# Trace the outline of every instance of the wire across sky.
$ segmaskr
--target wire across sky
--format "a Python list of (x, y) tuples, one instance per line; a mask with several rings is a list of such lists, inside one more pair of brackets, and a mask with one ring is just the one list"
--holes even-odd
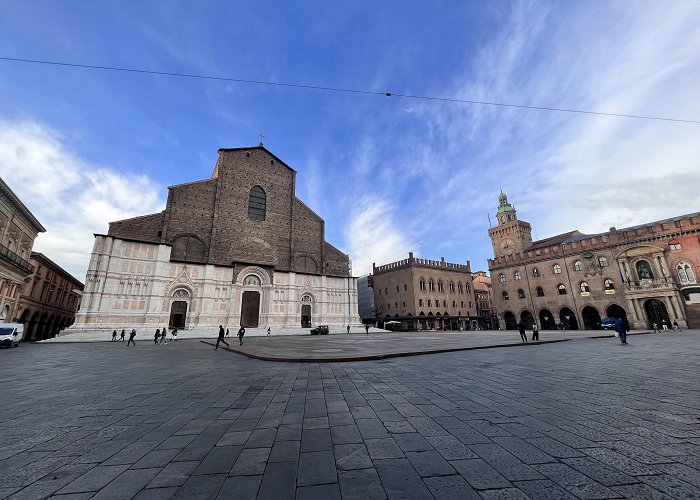
[(700, 124), (700, 120), (686, 119), (645, 115), (639, 115), (554, 107), (529, 105), (468, 99), (397, 93), (388, 91), (380, 91), (322, 86), (237, 78), (175, 72), (157, 71), (153, 70), (63, 62), (43, 60), (28, 59), (0, 56), (0, 61), (29, 64), (57, 66), (68, 68), (111, 71), (183, 78), (207, 80), (246, 84), (282, 87), (306, 90), (313, 90), (329, 92), (359, 94), (375, 96), (393, 97), (442, 102), (491, 106), (557, 112), (581, 114), (625, 118), (696, 124)]

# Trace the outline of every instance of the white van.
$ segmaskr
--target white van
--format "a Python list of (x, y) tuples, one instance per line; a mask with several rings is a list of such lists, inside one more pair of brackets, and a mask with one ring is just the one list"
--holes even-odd
[(22, 339), (24, 332), (24, 325), (21, 323), (0, 323), (0, 345), (9, 347), (13, 346), (17, 347)]

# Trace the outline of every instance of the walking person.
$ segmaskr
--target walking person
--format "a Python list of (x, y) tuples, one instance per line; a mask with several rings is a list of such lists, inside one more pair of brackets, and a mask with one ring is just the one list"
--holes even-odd
[(133, 328), (129, 335), (129, 338), (126, 345), (127, 347), (131, 342), (135, 347), (135, 343), (134, 338), (136, 335), (136, 330), (134, 329)]
[(536, 322), (533, 324), (532, 331), (532, 336), (531, 340), (534, 341), (539, 341), (539, 331), (537, 323)]
[(673, 325), (673, 331), (677, 331), (680, 332), (682, 331), (679, 326), (676, 320), (675, 322), (674, 320)]
[(125, 339), (125, 330), (123, 329), (122, 328), (119, 341), (124, 341)]
[(369, 329), (369, 324), (365, 324), (366, 335), (368, 335)]
[(245, 334), (245, 329), (241, 324), (241, 326), (237, 334), (237, 335), (239, 338), (239, 346), (242, 346), (243, 344), (243, 338)]
[(225, 332), (225, 331), (222, 325), (219, 325), (219, 331), (215, 349), (216, 351), (219, 347), (219, 343), (223, 343), (228, 347), (230, 347), (228, 343), (224, 340)]
[(226, 328), (226, 330), (225, 337), (229, 337), (229, 328)]
[(626, 335), (629, 330), (629, 326), (626, 321), (619, 317), (615, 324), (615, 331), (618, 332), (621, 344), (627, 344), (626, 339)]
[(162, 331), (160, 340), (159, 344), (163, 344), (164, 342), (167, 346), (167, 330), (164, 328)]
[(350, 325), (347, 325), (347, 332), (349, 335), (350, 331)]
[(267, 332), (267, 336), (270, 337), (271, 335), (271, 327), (268, 327)]
[(154, 336), (154, 344), (157, 345), (158, 345), (160, 336), (160, 329), (158, 328), (155, 333)]
[(177, 328), (173, 328), (172, 333), (172, 340), (176, 341), (177, 339)]
[(665, 318), (662, 321), (662, 327), (665, 332), (668, 332), (668, 324)]
[(527, 343), (527, 340), (526, 329), (525, 325), (521, 320), (517, 325), (520, 336), (523, 343)]
[(112, 333), (112, 337), (111, 341), (114, 342), (118, 341), (117, 340), (117, 332), (115, 329)]
[(660, 331), (657, 323), (653, 323), (653, 332), (651, 333), (660, 333)]

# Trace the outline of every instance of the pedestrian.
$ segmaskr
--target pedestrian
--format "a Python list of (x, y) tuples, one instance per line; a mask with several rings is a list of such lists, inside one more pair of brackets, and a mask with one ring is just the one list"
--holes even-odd
[(539, 341), (539, 331), (537, 323), (534, 323), (532, 329), (532, 339), (530, 340), (535, 341), (535, 340)]
[(219, 325), (219, 329), (218, 336), (215, 349), (216, 351), (219, 347), (219, 343), (224, 343), (229, 348), (229, 344), (224, 340), (225, 332), (225, 331), (222, 325)]
[(350, 331), (350, 325), (347, 325), (347, 332), (349, 335)]
[(136, 335), (136, 330), (134, 329), (133, 328), (129, 335), (129, 338), (126, 345), (127, 347), (131, 342), (135, 347), (135, 343), (134, 338)]
[(677, 331), (680, 332), (682, 331), (679, 326), (676, 320), (675, 322), (674, 320), (673, 325), (673, 331)]
[(521, 320), (517, 325), (520, 335), (521, 339), (523, 343), (527, 343), (527, 340), (526, 329), (524, 324)]
[(157, 345), (158, 345), (160, 336), (160, 329), (158, 328), (155, 333), (154, 336), (154, 344)]
[(271, 335), (271, 327), (268, 327), (267, 332), (267, 336), (270, 337)]
[(653, 323), (653, 332), (651, 333), (660, 333), (657, 323)]
[(177, 339), (177, 328), (173, 328), (171, 335), (172, 335), (172, 340), (176, 341)]
[(615, 331), (618, 332), (621, 344), (627, 344), (626, 339), (626, 335), (629, 330), (629, 326), (626, 321), (619, 317), (615, 324)]
[(245, 334), (245, 329), (241, 324), (241, 326), (237, 334), (237, 335), (239, 338), (239, 345), (242, 346), (243, 344), (243, 338)]
[(668, 324), (665, 318), (662, 321), (662, 327), (665, 332), (668, 332)]
[(123, 329), (121, 330), (120, 339), (118, 340), (123, 341), (125, 340), (125, 330)]
[(229, 328), (226, 328), (226, 330), (225, 337), (229, 337)]
[(112, 333), (112, 340), (110, 341), (115, 342), (117, 341), (117, 332), (115, 329)]
[(160, 341), (159, 343), (161, 344), (165, 343), (167, 346), (167, 330), (164, 328), (162, 331)]
[(369, 329), (369, 324), (365, 324), (366, 335), (368, 335)]

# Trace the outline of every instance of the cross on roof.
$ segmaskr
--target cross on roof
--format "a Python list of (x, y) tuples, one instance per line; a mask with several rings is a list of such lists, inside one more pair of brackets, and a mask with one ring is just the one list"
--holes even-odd
[(262, 147), (263, 143), (264, 135), (261, 133), (259, 134), (260, 138), (260, 144)]

